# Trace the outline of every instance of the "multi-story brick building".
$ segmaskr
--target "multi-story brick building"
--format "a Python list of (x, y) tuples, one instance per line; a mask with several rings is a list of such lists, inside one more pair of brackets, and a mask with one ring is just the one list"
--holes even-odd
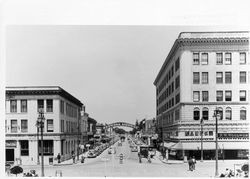
[(159, 135), (164, 142), (164, 146), (172, 150), (171, 154), (178, 158), (182, 158), (185, 156), (195, 155), (198, 159), (200, 157), (201, 143), (201, 118), (204, 122), (203, 127), (203, 138), (204, 158), (213, 158), (215, 154), (215, 121), (214, 112), (216, 108), (220, 111), (221, 120), (218, 123), (218, 134), (220, 157), (229, 158), (239, 158), (246, 157), (248, 152), (249, 136), (249, 106), (250, 92), (249, 88), (250, 80), (249, 39), (249, 32), (182, 32), (176, 40), (157, 76), (154, 82), (156, 87), (157, 109), (157, 130)]
[(44, 111), (45, 120), (44, 127), (44, 157), (45, 155), (44, 163), (49, 164), (49, 158), (55, 158), (59, 152), (64, 160), (71, 157), (71, 152), (74, 151), (77, 153), (77, 147), (80, 142), (81, 144), (81, 129), (77, 126), (80, 126), (80, 112), (83, 104), (76, 98), (61, 88), (50, 86), (48, 87), (6, 87), (6, 112), (5, 127), (6, 137), (5, 141), (6, 149), (6, 161), (13, 162), (22, 161), (23, 164), (36, 164), (42, 159), (37, 155), (41, 156), (40, 143), (40, 132), (39, 135), (39, 143), (38, 140), (38, 130), (36, 126), (38, 115), (38, 109), (42, 108)]

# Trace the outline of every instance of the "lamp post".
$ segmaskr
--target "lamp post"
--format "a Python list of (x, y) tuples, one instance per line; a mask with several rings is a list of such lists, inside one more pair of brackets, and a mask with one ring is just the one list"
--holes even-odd
[(215, 130), (216, 128), (215, 133), (215, 141), (216, 145), (215, 149), (216, 147), (215, 156), (216, 160), (215, 171), (215, 177), (219, 176), (218, 169), (218, 119), (220, 116), (220, 111), (216, 108), (214, 111), (214, 113), (213, 118), (214, 116), (216, 121), (215, 126)]
[(41, 177), (44, 177), (44, 162), (43, 147), (43, 133), (44, 123), (45, 119), (43, 109), (41, 108), (38, 110), (39, 114), (37, 120), (37, 124), (40, 129), (41, 133)]
[(204, 120), (202, 117), (200, 122), (201, 126), (201, 162), (203, 162), (203, 130)]

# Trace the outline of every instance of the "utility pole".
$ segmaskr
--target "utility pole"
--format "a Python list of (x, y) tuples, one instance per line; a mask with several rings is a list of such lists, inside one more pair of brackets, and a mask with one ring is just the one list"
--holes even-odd
[(203, 162), (203, 130), (204, 120), (202, 116), (201, 121), (201, 162)]

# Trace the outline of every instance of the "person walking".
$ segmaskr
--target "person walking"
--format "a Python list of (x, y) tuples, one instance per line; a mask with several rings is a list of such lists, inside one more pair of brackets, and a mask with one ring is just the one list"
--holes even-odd
[(196, 160), (194, 156), (193, 155), (192, 162), (192, 169), (195, 170), (195, 168)]
[(75, 162), (75, 154), (73, 150), (72, 153), (73, 165)]
[(139, 163), (142, 163), (140, 150), (138, 153), (139, 161)]
[(61, 156), (59, 152), (57, 156), (58, 163), (61, 163)]
[(193, 171), (192, 164), (193, 161), (191, 157), (189, 157), (188, 163), (189, 167), (189, 170), (192, 171)]

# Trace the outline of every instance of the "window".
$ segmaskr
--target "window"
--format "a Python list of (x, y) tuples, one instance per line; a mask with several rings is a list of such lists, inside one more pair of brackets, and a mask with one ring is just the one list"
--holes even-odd
[(193, 53), (193, 65), (199, 65), (199, 53)]
[(44, 100), (42, 99), (43, 100), (40, 99), (38, 101), (37, 99), (37, 104), (38, 104), (37, 109), (39, 112), (39, 109), (44, 109)]
[(225, 101), (231, 101), (232, 99), (232, 91), (225, 91)]
[[(53, 156), (53, 140), (44, 140), (43, 143), (43, 152), (45, 156)], [(41, 155), (41, 142), (39, 139), (39, 155)]]
[(172, 65), (171, 70), (171, 78), (174, 74), (174, 65)]
[(202, 84), (208, 84), (208, 72), (202, 72)]
[(27, 112), (27, 100), (21, 100), (21, 112)]
[(240, 101), (246, 101), (246, 91), (244, 90), (240, 90)]
[(232, 81), (232, 77), (231, 72), (225, 72), (225, 83), (231, 83)]
[(247, 53), (244, 52), (240, 53), (240, 64), (246, 64), (246, 54)]
[(203, 120), (208, 120), (209, 111), (208, 108), (204, 107), (202, 111), (202, 116)]
[(21, 120), (21, 132), (28, 132), (28, 120)]
[(46, 102), (47, 107), (46, 110), (48, 112), (53, 112), (53, 100), (51, 99), (47, 99)]
[(47, 119), (47, 132), (53, 132), (53, 119)]
[(232, 111), (230, 107), (227, 107), (225, 113), (226, 120), (231, 120), (232, 118)]
[(209, 131), (209, 136), (213, 136), (213, 131)]
[(175, 82), (175, 89), (177, 89), (180, 85), (180, 77), (178, 77), (180, 76), (176, 77)]
[(61, 132), (64, 132), (64, 120), (61, 120)]
[(246, 120), (246, 108), (242, 107), (240, 110), (240, 120)]
[(175, 63), (175, 71), (177, 71), (178, 70), (180, 66), (180, 62), (179, 58), (178, 58)]
[(200, 83), (199, 72), (193, 72), (193, 84), (199, 84)]
[(208, 96), (208, 91), (202, 91), (202, 101), (208, 101), (209, 97)]
[(61, 100), (60, 103), (60, 111), (63, 115), (64, 113), (64, 101)]
[(216, 83), (223, 83), (223, 73), (221, 72), (216, 72)]
[(17, 120), (11, 120), (11, 133), (16, 133), (17, 131)]
[(225, 64), (227, 65), (231, 65), (232, 62), (231, 53), (225, 53)]
[(180, 110), (179, 109), (175, 111), (175, 121), (179, 120), (180, 114)]
[(216, 53), (216, 64), (219, 65), (223, 64), (223, 54), (221, 53)]
[(180, 94), (178, 93), (175, 97), (175, 101), (177, 105), (180, 101)]
[(208, 53), (202, 53), (202, 57), (201, 62), (202, 65), (208, 65)]
[(217, 108), (219, 116), (220, 116), (220, 119), (218, 120), (222, 120), (223, 118), (223, 110), (220, 106), (219, 108)]
[(241, 71), (240, 74), (240, 83), (246, 83), (246, 72)]
[(223, 91), (216, 91), (216, 100), (219, 101), (223, 101)]
[(5, 120), (5, 133), (7, 133), (8, 128), (7, 124), (7, 120)]
[(200, 92), (198, 91), (194, 91), (193, 94), (193, 101), (195, 102), (199, 102), (200, 100)]
[(20, 146), (21, 156), (29, 156), (29, 141), (27, 140), (21, 140), (20, 142)]
[(14, 112), (12, 113), (17, 112), (17, 100), (10, 100), (10, 112)]
[(200, 118), (200, 112), (199, 108), (195, 108), (193, 112), (193, 119), (195, 120), (199, 120)]

